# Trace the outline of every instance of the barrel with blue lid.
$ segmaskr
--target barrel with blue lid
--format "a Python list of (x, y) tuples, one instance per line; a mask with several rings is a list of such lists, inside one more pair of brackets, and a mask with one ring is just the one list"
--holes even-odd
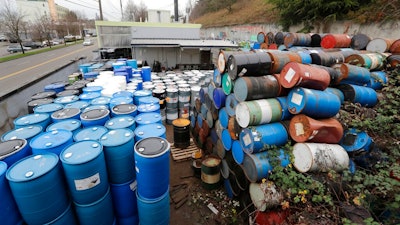
[(100, 96), (96, 98), (95, 98), (90, 101), (90, 105), (109, 105), (109, 103), (111, 99), (110, 97), (104, 96)]
[(168, 189), (163, 195), (157, 198), (151, 199), (146, 199), (139, 195), (139, 192), (137, 195), (138, 210), (139, 220), (140, 224), (156, 224), (165, 225), (170, 224), (170, 197)]
[(88, 72), (89, 72), (88, 69), (92, 64), (93, 63), (86, 63), (79, 65), (79, 69), (82, 74), (84, 74)]
[(110, 119), (106, 122), (104, 126), (108, 129), (110, 130), (114, 129), (127, 128), (133, 131), (134, 131), (136, 127), (135, 118), (131, 116), (127, 115), (126, 116), (122, 116), (114, 117)]
[(85, 101), (89, 103), (94, 99), (100, 97), (101, 95), (101, 93), (99, 92), (83, 92), (83, 93), (79, 95), (79, 99), (83, 101)]
[(34, 113), (33, 109), (38, 106), (46, 104), (53, 103), (54, 99), (52, 98), (44, 98), (42, 99), (35, 99), (28, 102), (27, 103), (28, 109), (28, 113)]
[(369, 152), (372, 141), (371, 137), (364, 131), (360, 131), (354, 128), (351, 128), (345, 131), (342, 139), (339, 144), (350, 154), (356, 154), (362, 152)]
[(147, 112), (149, 113), (144, 113), (138, 114), (135, 118), (136, 124), (139, 126), (148, 124), (157, 123), (161, 124), (162, 122), (162, 118), (160, 114), (161, 113), (151, 112)]
[(87, 86), (82, 89), (83, 93), (96, 92), (101, 93), (101, 92), (103, 89), (103, 87), (101, 86)]
[(168, 191), (169, 183), (169, 157), (170, 145), (168, 141), (164, 138), (158, 137), (150, 137), (142, 139), (136, 143), (134, 149), (136, 169), (137, 191), (139, 196), (143, 199), (153, 199), (158, 198), (162, 196)]
[(133, 93), (129, 91), (123, 90), (125, 91), (120, 91), (113, 93), (112, 97), (129, 97), (133, 98)]
[(234, 93), (232, 93), (227, 96), (226, 95), (225, 104), (225, 109), (229, 116), (235, 116), (235, 108), (236, 106), (239, 102), (235, 97)]
[(74, 102), (79, 100), (79, 97), (76, 95), (68, 95), (70, 96), (66, 96), (58, 97), (54, 99), (54, 103), (57, 103), (65, 105), (66, 104)]
[(286, 120), (290, 119), (293, 115), (294, 114), (291, 114), (288, 107), (288, 103), (287, 96), (283, 96), (275, 98), (277, 99), (281, 106), (282, 111), (282, 115), (281, 120)]
[(6, 175), (13, 195), (19, 210), (24, 220), (27, 224), (46, 224), (58, 218), (68, 207), (70, 202), (69, 201), (60, 163), (57, 155), (52, 153), (47, 153), (40, 155), (32, 155), (22, 159), (9, 168)]
[(232, 143), (233, 141), (231, 137), (228, 129), (223, 129), (222, 133), (221, 134), (221, 139), (223, 146), (226, 151), (230, 151), (232, 146)]
[(76, 119), (67, 119), (54, 123), (50, 124), (46, 129), (46, 131), (50, 131), (60, 129), (62, 129), (70, 131), (74, 134), (76, 134), (81, 128), (81, 121)]
[(117, 184), (121, 184), (130, 181), (135, 178), (135, 167), (134, 154), (132, 150), (134, 146), (134, 134), (132, 130), (125, 128), (110, 130), (106, 133), (100, 138), (100, 142), (103, 146), (107, 166), (107, 170), (109, 175), (109, 179), (110, 183)]
[(102, 198), (107, 192), (109, 188), (108, 177), (106, 166), (106, 163), (103, 151), (103, 146), (98, 141), (88, 140), (78, 142), (74, 143), (64, 149), (60, 154), (60, 158), (69, 190), (73, 201), (78, 204), (90, 204)]
[(57, 130), (47, 131), (38, 135), (31, 140), (29, 144), (32, 149), (32, 153), (35, 154), (42, 154), (53, 153), (57, 155), (59, 155), (63, 149), (72, 143), (73, 143), (73, 133), (70, 131), (62, 129)]
[(32, 138), (39, 134), (43, 131), (43, 128), (39, 125), (34, 125), (30, 126), (25, 126), (20, 128), (16, 128), (8, 131), (1, 136), (1, 141), (5, 141), (17, 139), (25, 139), (29, 142)]
[(342, 91), (344, 96), (345, 100), (355, 103), (358, 103), (365, 107), (374, 107), (378, 102), (378, 97), (377, 92), (373, 89), (369, 87), (362, 86), (350, 84), (341, 84), (336, 87), (341, 91)]
[(52, 221), (50, 221), (50, 222), (43, 225), (65, 225), (67, 224), (70, 225), (78, 225), (78, 222), (75, 215), (74, 211), (72, 207), (72, 203), (70, 203), (66, 210), (58, 217)]
[(137, 69), (138, 65), (137, 64), (137, 60), (135, 59), (127, 59), (126, 61), (126, 65), (132, 67), (132, 69)]
[(138, 105), (139, 105), (139, 99), (143, 97), (147, 97), (152, 96), (152, 91), (150, 90), (135, 90), (137, 91), (133, 92), (133, 104)]
[(226, 110), (226, 107), (224, 107), (220, 109), (218, 115), (219, 115), (218, 118), (219, 119), (222, 126), (222, 127), (226, 129), (228, 126), (229, 116)]
[(14, 125), (15, 130), (16, 129), (27, 126), (38, 125), (42, 127), (42, 128), (46, 128), (51, 121), (51, 120), (49, 115), (45, 113), (35, 113), (33, 114), (29, 114), (21, 116), (17, 118), (13, 121)]
[(74, 134), (73, 138), (75, 142), (86, 140), (93, 140), (97, 141), (109, 130), (103, 126), (92, 126), (90, 127), (84, 128), (78, 131)]
[(125, 96), (121, 96), (119, 97), (115, 97), (111, 98), (110, 103), (109, 101), (109, 105), (110, 109), (117, 105), (124, 104), (133, 104), (133, 101), (134, 99), (130, 97)]
[[(138, 224), (137, 196), (136, 192), (137, 186), (137, 181), (133, 180), (123, 184), (110, 184), (110, 188), (114, 207), (115, 215), (119, 224)], [(130, 223), (126, 222), (130, 221)]]
[(145, 97), (139, 98), (139, 107), (142, 104), (153, 104), (157, 105), (158, 104), (159, 106), (160, 99), (152, 96), (149, 96)]
[(53, 84), (49, 84), (44, 87), (44, 91), (56, 91), (54, 92), (58, 93), (65, 90), (65, 84), (61, 83), (51, 83)]
[(295, 114), (299, 114), (301, 113), (311, 117), (320, 118), (327, 118), (335, 116), (339, 112), (341, 104), (340, 100), (338, 96), (329, 91), (324, 90), (324, 91), (305, 88), (298, 87), (293, 89), (289, 92), (288, 99), (288, 106), (290, 113)]
[(90, 103), (86, 101), (79, 100), (71, 103), (69, 103), (64, 105), (64, 108), (77, 108), (81, 110), (82, 110), (90, 105)]
[(137, 105), (139, 106), (137, 108), (138, 114), (145, 113), (155, 112), (156, 113), (160, 113), (160, 106), (158, 102), (156, 103), (149, 103)]
[(50, 117), (53, 123), (68, 119), (80, 119), (81, 110), (78, 108), (63, 108), (63, 109), (53, 112)]
[(2, 224), (7, 225), (23, 224), (22, 223), (23, 221), (16, 204), (5, 176), (8, 167), (6, 163), (2, 161), (0, 161), (0, 194), (1, 198), (0, 211), (0, 218), (2, 218)]
[(39, 105), (33, 108), (33, 112), (36, 113), (46, 113), (50, 115), (54, 112), (60, 110), (64, 108), (64, 105), (59, 103), (49, 103), (47, 104)]
[(113, 210), (112, 196), (109, 188), (107, 192), (103, 197), (96, 201), (89, 204), (82, 204), (74, 203), (76, 214), (80, 225), (115, 225), (115, 215)]
[(103, 126), (110, 118), (110, 111), (107, 109), (92, 109), (94, 110), (89, 110), (84, 112), (80, 115), (80, 119), (83, 127), (87, 127), (99, 125)]
[(135, 134), (135, 141), (138, 141), (145, 138), (152, 137), (159, 137), (166, 138), (166, 128), (163, 124), (157, 123), (153, 123), (149, 124), (143, 125), (137, 127), (134, 132)]
[(149, 81), (153, 80), (151, 78), (151, 67), (147, 66), (143, 66), (141, 69), (141, 74), (143, 81)]
[(99, 72), (95, 71), (91, 71), (93, 72), (88, 72), (83, 74), (83, 78), (86, 80), (92, 80), (96, 79), (99, 74)]
[(242, 164), (245, 154), (239, 140), (234, 140), (232, 144), (232, 155), (234, 160), (238, 165)]

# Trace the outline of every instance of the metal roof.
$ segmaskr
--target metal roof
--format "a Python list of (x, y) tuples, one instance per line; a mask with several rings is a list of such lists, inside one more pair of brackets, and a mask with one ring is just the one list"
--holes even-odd
[(236, 48), (240, 47), (236, 44), (233, 44), (232, 42), (224, 40), (211, 40), (191, 39), (132, 39), (130, 44), (134, 47), (172, 47), (195, 48), (218, 48), (216, 47), (223, 48)]

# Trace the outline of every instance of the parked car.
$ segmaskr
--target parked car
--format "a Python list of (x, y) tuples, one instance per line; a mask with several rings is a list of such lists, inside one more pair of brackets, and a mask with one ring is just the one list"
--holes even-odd
[(53, 47), (53, 45), (57, 45), (61, 43), (60, 42), (55, 40), (50, 40), (50, 42), (46, 40), (47, 41), (43, 41), (42, 45), (43, 43), (43, 46), (50, 46), (50, 43)]
[(3, 42), (8, 41), (8, 38), (4, 35), (0, 35), (0, 41), (2, 42), (5, 41)]
[(83, 46), (87, 46), (95, 44), (93, 43), (95, 42), (91, 39), (85, 39), (83, 43)]
[(72, 35), (66, 35), (68, 36), (64, 36), (64, 38), (65, 42), (69, 42), (76, 41), (76, 37)]
[(39, 48), (43, 47), (43, 44), (39, 42), (28, 41), (28, 42), (23, 43), (24, 48), (25, 47), (29, 47), (33, 49)]
[[(20, 45), (18, 44), (14, 44), (16, 45), (10, 45), (7, 47), (7, 51), (10, 53), (22, 52), (22, 49)], [(23, 46), (24, 51), (27, 51), (32, 49), (31, 47), (27, 47)]]

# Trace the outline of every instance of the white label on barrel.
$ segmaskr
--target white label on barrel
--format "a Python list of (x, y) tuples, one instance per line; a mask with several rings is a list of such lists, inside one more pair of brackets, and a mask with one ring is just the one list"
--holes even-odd
[(295, 104), (300, 106), (303, 99), (303, 95), (301, 95), (297, 93), (293, 93), (291, 100), (291, 102)]
[(309, 140), (313, 139), (315, 136), (316, 135), (318, 134), (318, 130), (314, 130), (313, 132), (308, 139)]
[(295, 128), (296, 136), (304, 135), (304, 128), (302, 123), (295, 123)]
[(89, 177), (82, 179), (78, 180), (74, 180), (76, 190), (80, 191), (85, 190), (91, 189), (92, 188), (100, 184), (100, 177), (99, 173), (97, 173)]
[(246, 146), (247, 146), (251, 143), (251, 139), (249, 134), (247, 134), (243, 136), (243, 141), (245, 145)]
[(290, 83), (294, 76), (296, 72), (291, 68), (289, 68), (289, 69), (285, 75), (285, 77), (284, 77), (287, 82)]
[(318, 51), (316, 50), (310, 50), (310, 53), (318, 53)]

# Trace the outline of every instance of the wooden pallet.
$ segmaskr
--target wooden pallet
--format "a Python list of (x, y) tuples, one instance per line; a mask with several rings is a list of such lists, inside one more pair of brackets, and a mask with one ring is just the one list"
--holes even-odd
[(169, 144), (171, 145), (171, 153), (174, 161), (185, 160), (191, 158), (192, 154), (193, 153), (199, 151), (199, 149), (195, 144), (191, 137), (190, 141), (190, 145), (186, 148), (182, 149), (183, 148), (176, 148), (173, 143)]

